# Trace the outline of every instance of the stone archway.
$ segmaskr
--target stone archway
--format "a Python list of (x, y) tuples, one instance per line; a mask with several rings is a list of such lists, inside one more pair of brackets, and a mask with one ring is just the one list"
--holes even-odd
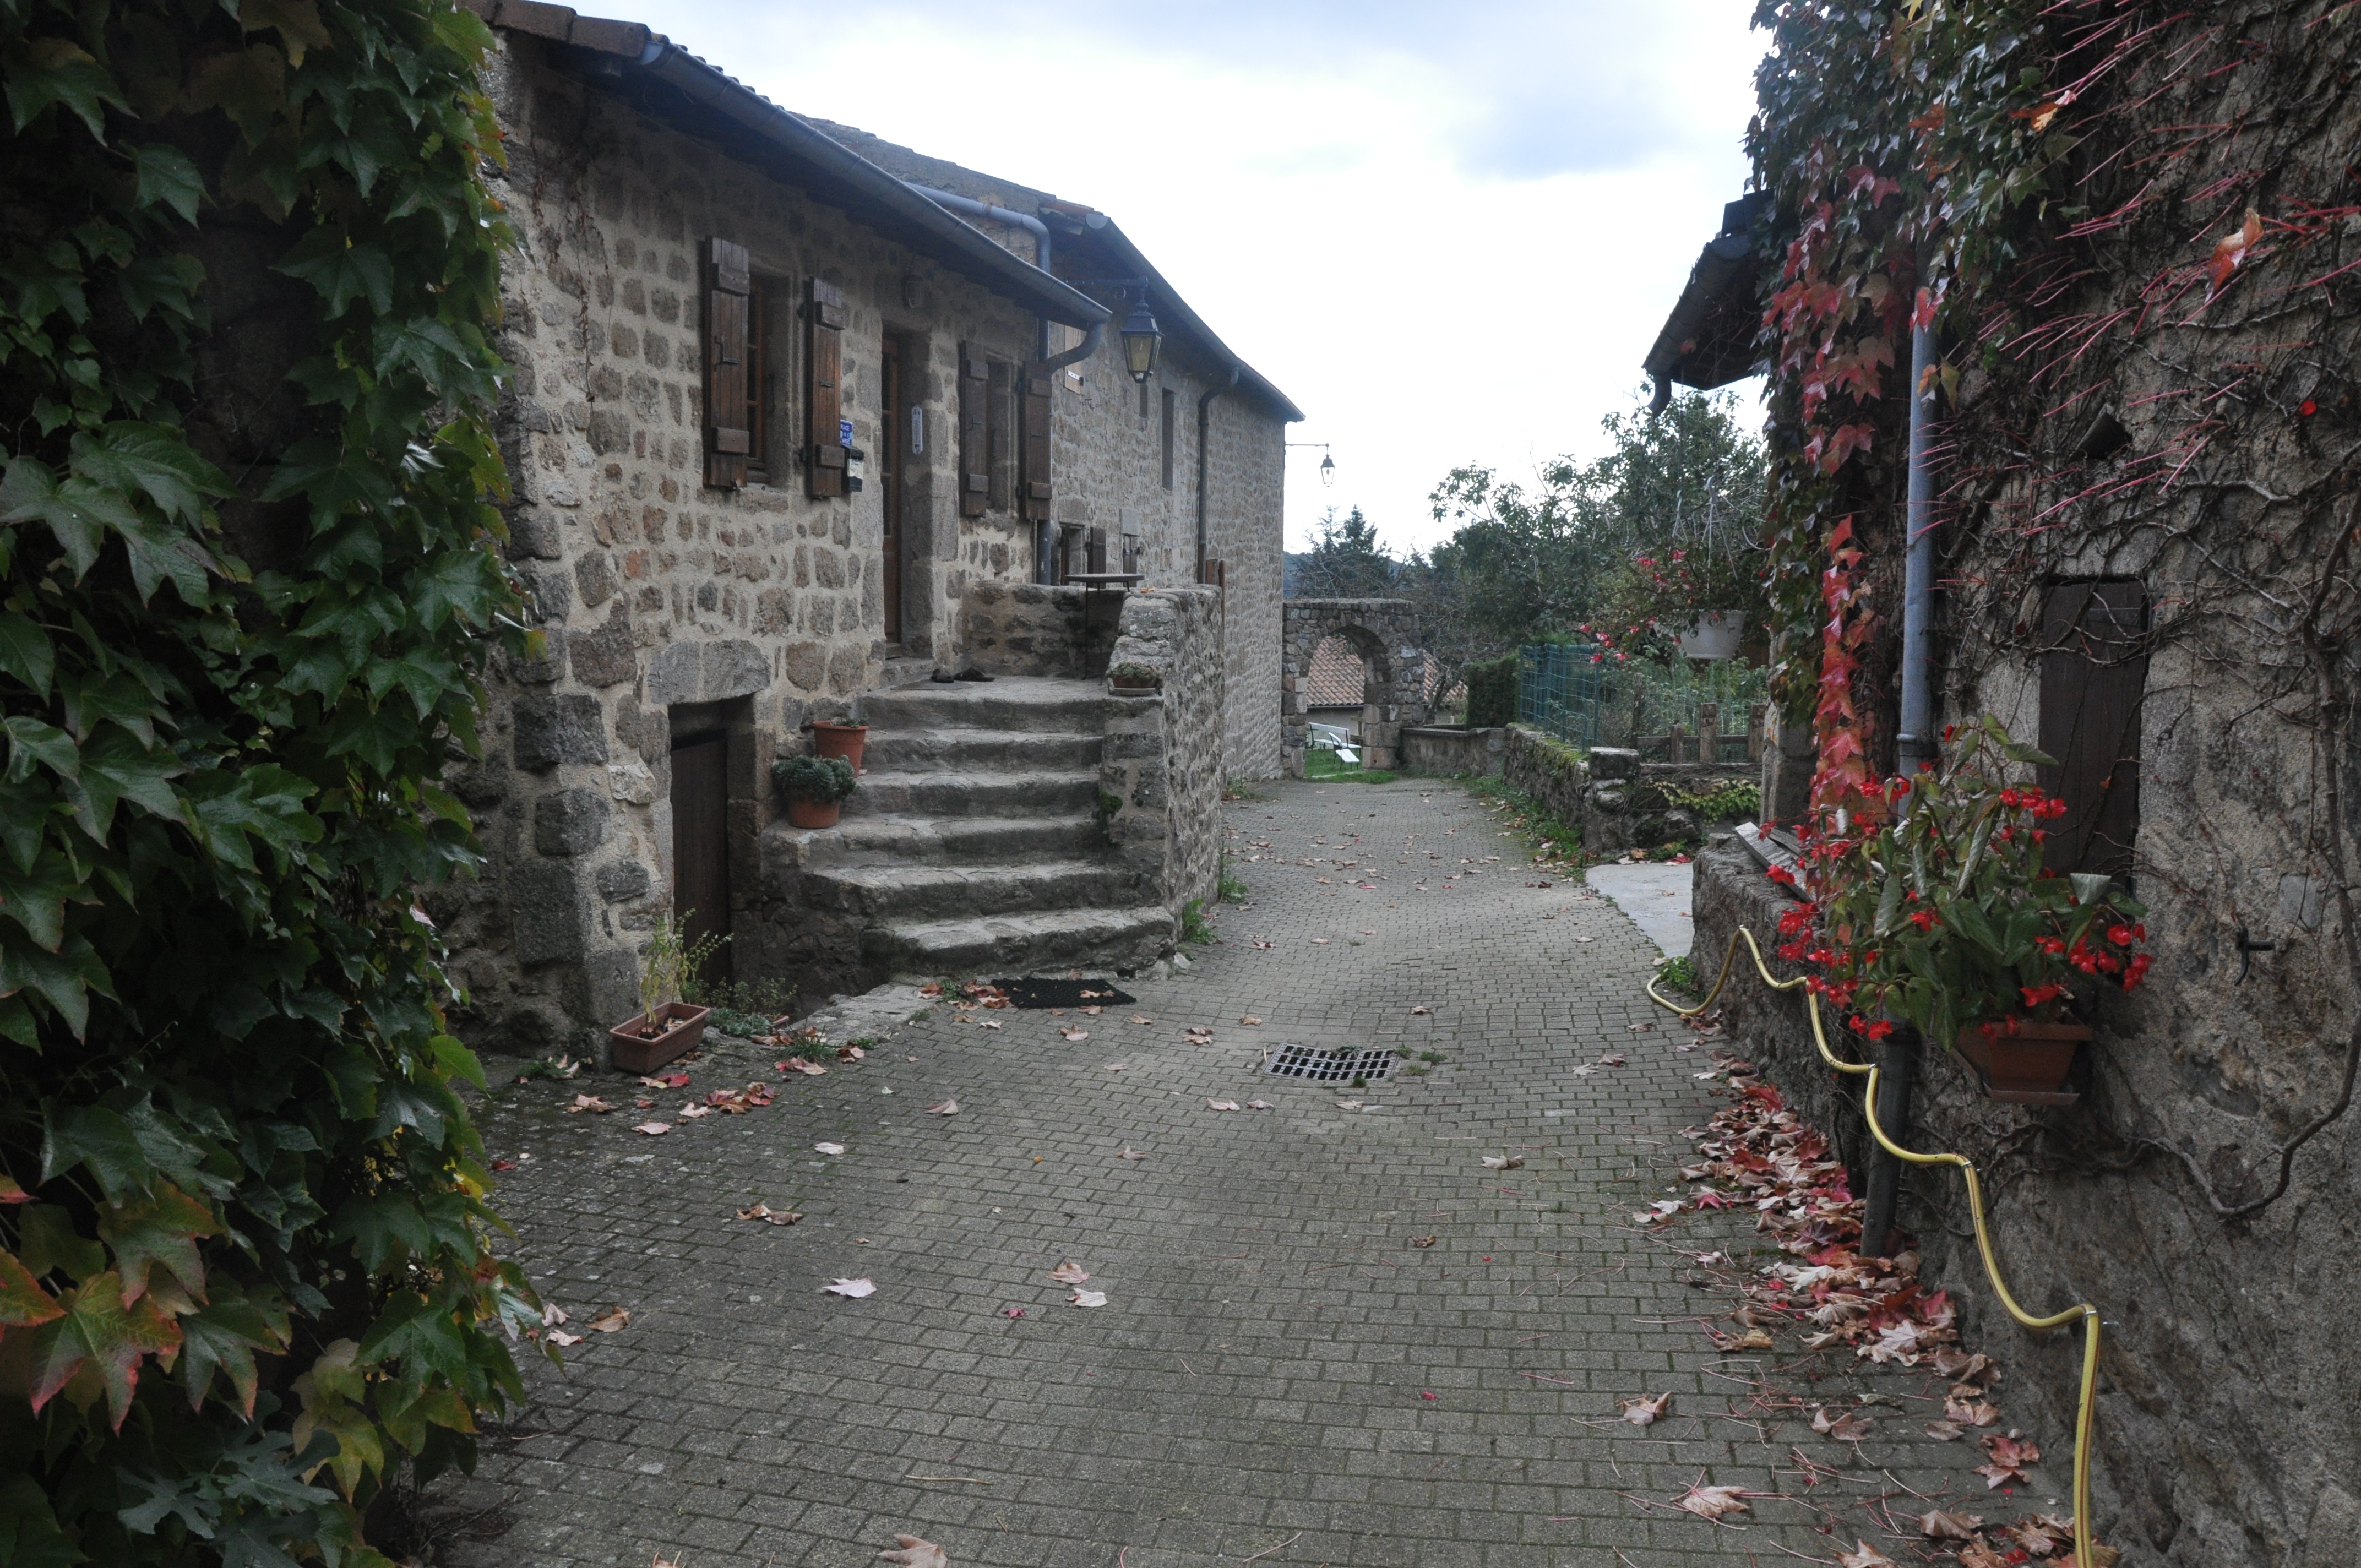
[(1427, 663), (1415, 611), (1407, 601), (1389, 599), (1289, 599), (1284, 604), (1282, 664), (1282, 760), (1287, 776), (1304, 778), (1310, 702), (1304, 683), (1321, 643), (1340, 636), (1360, 653), (1365, 666), (1362, 731), (1365, 767), (1387, 770), (1400, 765), (1401, 729), (1424, 723), (1428, 718), (1424, 692)]

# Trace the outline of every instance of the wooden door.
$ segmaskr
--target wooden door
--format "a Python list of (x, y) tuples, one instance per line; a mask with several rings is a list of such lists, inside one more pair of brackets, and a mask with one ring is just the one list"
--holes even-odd
[[(727, 824), (726, 739), (719, 733), (675, 740), (671, 752), (674, 867), (674, 908), (692, 943), (708, 937), (727, 935), (730, 928), (730, 869)], [(708, 982), (729, 977), (730, 953), (725, 945), (699, 972)]]
[(882, 506), (883, 530), (882, 569), (884, 634), (888, 642), (899, 642), (902, 637), (902, 559), (905, 425), (906, 415), (903, 392), (903, 367), (900, 345), (891, 337), (885, 339), (881, 357), (881, 414), (875, 444), (880, 448), (874, 465)]
[(2120, 877), (2131, 874), (2133, 845), (2139, 823), (2140, 710), (2147, 670), (2144, 588), (2136, 581), (2103, 581), (2062, 586), (2050, 590), (2044, 607), (2038, 746), (2059, 764), (2037, 770), (2040, 786), (2067, 803), (2070, 810), (2049, 831), (2044, 863), (2057, 872), (2088, 872)]

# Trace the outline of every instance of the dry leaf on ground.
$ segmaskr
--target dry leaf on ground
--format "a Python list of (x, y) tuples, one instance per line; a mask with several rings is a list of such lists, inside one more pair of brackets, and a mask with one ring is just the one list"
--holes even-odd
[(856, 1045), (847, 1045), (839, 1047), (836, 1053), (838, 1060), (853, 1061), (863, 1059), (867, 1054), (864, 1048)]
[(925, 1113), (939, 1116), (948, 1116), (959, 1113), (961, 1108), (954, 1098), (946, 1100), (925, 1108)]
[(1952, 1398), (1946, 1401), (1944, 1412), (1946, 1420), (1966, 1426), (1983, 1427), (1994, 1424), (2000, 1420), (2000, 1412), (1990, 1402)]
[(552, 1326), (562, 1325), (569, 1321), (569, 1316), (563, 1308), (554, 1301), (544, 1303), (542, 1317), (544, 1326)]
[(1422, 1249), (1433, 1247), (1440, 1238), (1434, 1234), (1422, 1237), (1411, 1238), (1409, 1245), (1413, 1247)]
[(1488, 1169), (1513, 1169), (1522, 1168), (1524, 1161), (1521, 1156), (1482, 1156), (1482, 1165)]
[(2009, 1559), (1982, 1541), (1972, 1541), (1959, 1549), (1958, 1561), (1961, 1568), (2012, 1568)]
[(778, 1063), (780, 1070), (815, 1076), (823, 1075), (829, 1070), (819, 1063), (800, 1058), (794, 1058)]
[(918, 1537), (896, 1533), (895, 1538), (900, 1550), (880, 1552), (879, 1556), (881, 1560), (901, 1564), (903, 1568), (950, 1568), (949, 1559), (941, 1547)]
[(1921, 1517), (1920, 1522), (1922, 1535), (1928, 1540), (1971, 1541), (1983, 1522), (1981, 1516), (1949, 1513), (1937, 1508)]
[(1991, 1463), (1975, 1469), (1987, 1479), (1988, 1490), (2012, 1482), (2026, 1481), (2026, 1470), (2039, 1461), (2039, 1451), (2032, 1441), (2003, 1436), (1992, 1436), (1985, 1439), (1986, 1450)]
[(1152, 1018), (1140, 1014), (1134, 1014), (1129, 1021), (1133, 1024), (1140, 1025), (1151, 1025), (1156, 1022)]
[(1270, 949), (1276, 945), (1268, 939), (1250, 938), (1250, 947), (1257, 949)]
[(1624, 1420), (1644, 1428), (1669, 1414), (1674, 1394), (1669, 1390), (1653, 1398), (1640, 1398), (1618, 1400)]
[(1837, 1560), (1841, 1568), (1897, 1568), (1893, 1561), (1867, 1543), (1857, 1540), (1857, 1550), (1849, 1552), (1839, 1550)]
[(631, 1311), (616, 1304), (602, 1310), (591, 1318), (587, 1326), (593, 1331), (609, 1333), (617, 1332), (629, 1325), (631, 1319)]
[(1145, 1151), (1134, 1151), (1126, 1146), (1118, 1149), (1117, 1159), (1134, 1161), (1146, 1159), (1148, 1156)]
[(1334, 1102), (1337, 1108), (1347, 1111), (1358, 1111), (1364, 1109), (1365, 1102), (1358, 1100)]
[(865, 1298), (874, 1293), (876, 1288), (872, 1279), (863, 1278), (839, 1278), (822, 1288), (825, 1293), (832, 1293), (851, 1299)]
[(1242, 1108), (1235, 1101), (1219, 1101), (1208, 1098), (1205, 1102), (1208, 1108), (1222, 1112), (1236, 1112)]
[(666, 1135), (672, 1129), (670, 1124), (652, 1121), (635, 1125), (632, 1130), (652, 1136)]
[(681, 1120), (695, 1120), (706, 1117), (714, 1113), (712, 1107), (694, 1104), (684, 1105), (675, 1115)]
[(1240, 1016), (1239, 1022), (1242, 1025), (1250, 1026), (1261, 1026), (1264, 1021), (1258, 1016), (1249, 1014)]
[(1324, 938), (1313, 938), (1310, 941), (1312, 945), (1331, 945), (1330, 939)]
[(1069, 1260), (1049, 1272), (1049, 1277), (1060, 1283), (1078, 1286), (1087, 1282), (1092, 1276), (1077, 1263)]
[(840, 1156), (847, 1152), (844, 1146), (830, 1142), (822, 1142), (813, 1145), (814, 1150), (826, 1156)]
[(1257, 1099), (1247, 1102), (1246, 1108), (1249, 1110), (1264, 1110), (1276, 1108), (1273, 1102)]
[(1422, 1004), (1414, 1006), (1410, 1010), (1411, 1015), (1430, 1015), (1433, 1010), (1428, 1006)]
[(1090, 1037), (1087, 1031), (1079, 1027), (1061, 1027), (1060, 1031), (1062, 1037), (1070, 1041), (1079, 1042)]
[(1677, 1508), (1718, 1524), (1728, 1515), (1750, 1511), (1743, 1488), (1733, 1486), (1697, 1486), (1673, 1500)]
[(597, 1114), (609, 1113), (616, 1108), (602, 1098), (585, 1093), (578, 1093), (573, 1102), (564, 1107), (567, 1113), (586, 1113)]
[(752, 1207), (736, 1211), (736, 1218), (741, 1221), (761, 1221), (775, 1225), (793, 1225), (804, 1218), (799, 1212), (784, 1212), (771, 1210), (767, 1205), (758, 1203)]
[(1938, 1420), (1927, 1423), (1924, 1430), (1927, 1436), (1939, 1442), (1949, 1442), (1958, 1440), (1964, 1435), (1963, 1429), (1954, 1422)]
[(1130, 1069), (1128, 1063), (1114, 1063), (1112, 1064), (1105, 1064), (1104, 1069), (1112, 1072), (1119, 1072)]
[(1107, 1305), (1107, 1297), (1104, 1292), (1086, 1289), (1077, 1289), (1069, 1299), (1071, 1304), (1080, 1308), (1096, 1308)]
[(1627, 1058), (1620, 1055), (1609, 1055), (1598, 1058), (1597, 1065), (1619, 1068), (1627, 1064)]
[(568, 1333), (561, 1330), (552, 1330), (545, 1336), (546, 1343), (561, 1347), (565, 1347), (582, 1343), (583, 1336)]

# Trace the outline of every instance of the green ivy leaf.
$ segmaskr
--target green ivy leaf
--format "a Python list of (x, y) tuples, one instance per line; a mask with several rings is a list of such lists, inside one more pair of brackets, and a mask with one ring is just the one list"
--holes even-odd
[(201, 1407), (217, 1369), (228, 1380), (243, 1414), (251, 1421), (259, 1381), (254, 1353), (284, 1354), (289, 1343), (288, 1316), (284, 1307), (251, 1299), (234, 1285), (224, 1286), (214, 1301), (180, 1320), (184, 1343), (180, 1372), (192, 1409)]
[(54, 954), (64, 940), (63, 913), (66, 903), (93, 904), (99, 901), (88, 884), (88, 873), (58, 850), (42, 851), (32, 870), (20, 872), (12, 866), (0, 865), (0, 909), (17, 921), (38, 945)]
[(226, 477), (191, 448), (183, 433), (169, 426), (117, 420), (95, 433), (78, 434), (72, 441), (71, 466), (75, 473), (106, 488), (126, 493), (142, 491), (169, 517), (187, 525), (201, 521), (206, 499), (232, 493)]
[(112, 1249), (127, 1307), (148, 1289), (150, 1268), (160, 1266), (170, 1273), (192, 1297), (202, 1302), (205, 1296), (205, 1271), (196, 1244), (199, 1238), (221, 1234), (222, 1228), (209, 1207), (168, 1181), (158, 1182), (151, 1196), (133, 1198), (100, 1208), (97, 1227), (100, 1238)]
[(326, 299), (325, 315), (332, 320), (342, 315), (356, 300), (365, 300), (374, 315), (384, 316), (392, 311), (393, 265), (384, 249), (372, 242), (352, 242), (335, 229), (324, 227), (313, 231), (273, 269), (312, 284)]
[(26, 1267), (36, 1278), (60, 1271), (69, 1280), (79, 1282), (94, 1277), (106, 1269), (106, 1250), (97, 1242), (78, 1234), (71, 1212), (58, 1204), (35, 1203), (24, 1209), (19, 1217), (19, 1251)]
[(0, 523), (46, 522), (72, 564), (77, 582), (95, 565), (108, 528), (122, 530), (137, 526), (137, 512), (124, 495), (78, 477), (59, 483), (51, 471), (37, 458), (19, 457), (9, 464), (5, 477), (0, 477)]
[(109, 1271), (96, 1276), (62, 1299), (60, 1317), (33, 1332), (31, 1406), (37, 1413), (75, 1376), (88, 1369), (104, 1390), (115, 1431), (119, 1430), (129, 1409), (141, 1364), (150, 1356), (177, 1351), (181, 1342), (181, 1331), (150, 1297), (127, 1306), (121, 1299), (120, 1280)]
[(0, 611), (0, 670), (15, 677), (44, 700), (49, 696), (54, 672), (54, 655), (48, 634), (30, 619), (12, 611)]
[(135, 180), (134, 205), (146, 206), (160, 202), (174, 210), (186, 222), (194, 224), (203, 192), (203, 179), (193, 160), (178, 148), (159, 144), (140, 147), (134, 151)]
[(60, 1014), (77, 1041), (82, 1038), (87, 1027), (90, 991), (111, 997), (115, 994), (106, 969), (86, 938), (74, 934), (55, 953), (9, 938), (0, 942), (0, 997), (11, 997), (27, 991), (38, 995)]
[(69, 782), (80, 778), (80, 753), (71, 735), (38, 719), (20, 715), (0, 719), (0, 730), (5, 730), (11, 741), (10, 765), (5, 778), (12, 784), (20, 784), (30, 778), (35, 765), (44, 766)]
[(0, 1483), (0, 1560), (13, 1568), (74, 1568), (92, 1560), (72, 1545), (60, 1527), (49, 1497), (33, 1476), (18, 1474)]
[(61, 104), (82, 120), (92, 137), (104, 143), (104, 107), (111, 106), (128, 114), (129, 106), (111, 74), (91, 54), (66, 39), (55, 38), (31, 38), (7, 66), (5, 90), (16, 132), (22, 133), (34, 118), (53, 104)]

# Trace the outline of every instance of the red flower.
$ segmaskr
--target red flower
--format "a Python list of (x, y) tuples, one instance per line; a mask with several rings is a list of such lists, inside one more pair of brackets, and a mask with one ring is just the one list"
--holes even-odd
[(2016, 789), (2007, 788), (2001, 793), (2001, 802), (2005, 806), (2015, 807), (2024, 803), (2024, 798)]
[(2298, 411), (2300, 416), (2307, 419), (2313, 416), (2317, 411), (2317, 404), (2315, 400), (2311, 399), (2305, 399), (2299, 406)]
[(1793, 872), (1783, 866), (1773, 865), (1767, 869), (1765, 873), (1768, 879), (1784, 885), (1794, 885), (1796, 880)]
[(2064, 993), (2064, 986), (2058, 982), (2050, 982), (2042, 986), (2019, 988), (2026, 1009), (2037, 1008)]
[(2035, 938), (2036, 945), (2044, 952), (2055, 956), (2062, 954), (2066, 949), (2066, 944), (2062, 938), (2052, 936), (2041, 936)]
[(2136, 940), (2144, 942), (2147, 938), (2144, 922), (2133, 925), (2132, 929), (2133, 936)]
[(2153, 963), (2152, 955), (2143, 953), (2133, 956), (2127, 966), (2122, 982), (2123, 989), (2128, 992), (2137, 987)]
[(1912, 912), (1907, 918), (1923, 932), (1931, 931), (1939, 922), (1938, 917), (1931, 910), (1920, 910)]
[(1894, 1025), (1887, 1020), (1881, 1019), (1871, 1022), (1861, 1032), (1872, 1041), (1880, 1040), (1893, 1034), (1894, 1030)]
[(2130, 927), (2118, 923), (2107, 931), (2107, 939), (2117, 946), (2130, 946), (2135, 939), (2135, 935)]

